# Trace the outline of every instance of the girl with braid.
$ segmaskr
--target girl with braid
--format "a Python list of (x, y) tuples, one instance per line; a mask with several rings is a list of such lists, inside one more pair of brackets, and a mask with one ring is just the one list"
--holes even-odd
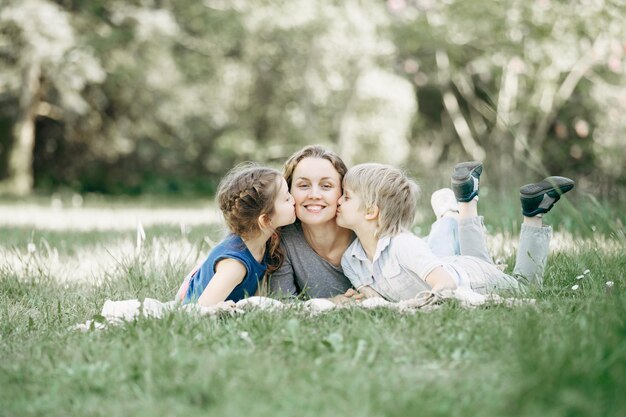
[(251, 165), (245, 165), (234, 168), (223, 178), (218, 187), (217, 200), (227, 225), (231, 233), (211, 250), (206, 260), (186, 278), (178, 292), (176, 299), (186, 303), (196, 302), (203, 306), (210, 306), (226, 300), (238, 301), (257, 292), (258, 287), (266, 272), (271, 273), (279, 267), (283, 259), (279, 246), (277, 228), (293, 223), (295, 219), (294, 200), (289, 191), (286, 181), (278, 171), (268, 168)]

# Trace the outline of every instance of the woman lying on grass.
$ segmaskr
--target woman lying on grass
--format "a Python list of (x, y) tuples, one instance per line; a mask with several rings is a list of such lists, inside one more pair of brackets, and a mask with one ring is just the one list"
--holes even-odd
[(326, 298), (342, 294), (352, 286), (341, 269), (341, 257), (355, 237), (353, 231), (337, 226), (336, 215), (337, 202), (342, 193), (341, 183), (348, 168), (337, 154), (319, 145), (311, 145), (303, 148), (289, 157), (284, 166), (283, 173), (295, 201), (296, 222), (281, 229), (281, 247), (285, 255), (283, 263), (271, 276), (269, 283), (270, 292), (279, 298), (301, 296), (313, 298)]
[(295, 222), (294, 200), (288, 190), (287, 184), (278, 171), (269, 168), (247, 165), (234, 168), (222, 180), (218, 188), (217, 200), (231, 234), (213, 248), (204, 262), (185, 279), (175, 298), (185, 303), (195, 302), (203, 306), (211, 306), (226, 300), (238, 301), (257, 292), (258, 286), (266, 272), (271, 272), (280, 266), (283, 257), (279, 250), (279, 237), (275, 229)]
[(542, 284), (552, 229), (542, 224), (542, 215), (548, 212), (562, 195), (573, 188), (575, 182), (565, 177), (549, 177), (536, 184), (529, 184), (520, 188), (520, 196), (524, 218), (513, 276), (501, 272), (494, 264), (486, 248), (483, 220), (477, 213), (477, 204), (482, 162), (466, 162), (456, 165), (452, 178), (452, 187), (459, 206), (459, 234), (461, 255), (440, 258), (433, 254), (427, 243), (409, 232), (414, 218), (418, 187), (398, 169), (381, 164), (361, 164), (349, 170), (343, 180), (343, 195), (339, 201), (337, 225), (354, 230), (357, 237), (342, 257), (342, 269), (357, 291), (347, 290), (346, 297), (356, 298), (380, 296), (392, 302), (414, 298), (420, 291), (436, 291), (465, 287), (480, 293), (508, 290), (524, 290), (528, 284)]

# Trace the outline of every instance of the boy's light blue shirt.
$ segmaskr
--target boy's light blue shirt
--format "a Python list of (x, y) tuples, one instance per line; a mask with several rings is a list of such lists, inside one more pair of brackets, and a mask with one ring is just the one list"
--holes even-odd
[(405, 232), (393, 237), (385, 237), (378, 240), (376, 251), (372, 262), (370, 262), (364, 249), (359, 240), (355, 239), (343, 255), (341, 264), (345, 275), (349, 278), (353, 286), (357, 288), (368, 285), (390, 301), (398, 301), (412, 298), (420, 292), (432, 289), (424, 280), (433, 269), (439, 266), (447, 266), (442, 260), (434, 255), (425, 241), (411, 233)]

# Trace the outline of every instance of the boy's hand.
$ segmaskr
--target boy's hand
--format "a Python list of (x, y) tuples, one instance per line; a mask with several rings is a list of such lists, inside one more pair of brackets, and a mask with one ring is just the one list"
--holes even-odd
[(374, 297), (385, 298), (381, 295), (375, 290), (370, 286), (363, 286), (358, 289), (358, 292), (361, 296), (360, 300), (368, 298), (376, 298)]
[(352, 288), (348, 289), (345, 293), (330, 298), (330, 302), (331, 301), (336, 304), (345, 304), (349, 303), (360, 302), (368, 298), (379, 297), (383, 298), (381, 295), (369, 286), (364, 286), (356, 290)]
[(351, 303), (353, 303), (355, 300), (351, 297), (346, 296), (346, 294), (339, 294), (328, 299), (335, 304), (340, 305)]
[(365, 298), (364, 294), (354, 289), (350, 288), (351, 289), (348, 289), (344, 295), (344, 296), (353, 300), (354, 301), (360, 301)]
[(344, 294), (340, 294), (330, 298), (330, 301), (338, 305), (352, 303), (360, 301), (364, 298), (364, 295), (354, 289), (350, 288)]

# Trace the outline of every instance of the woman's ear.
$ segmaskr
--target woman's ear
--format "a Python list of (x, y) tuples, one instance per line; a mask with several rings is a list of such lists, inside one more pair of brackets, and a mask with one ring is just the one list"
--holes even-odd
[(378, 218), (379, 213), (379, 209), (377, 205), (372, 205), (366, 209), (365, 218), (368, 220), (374, 220)]

